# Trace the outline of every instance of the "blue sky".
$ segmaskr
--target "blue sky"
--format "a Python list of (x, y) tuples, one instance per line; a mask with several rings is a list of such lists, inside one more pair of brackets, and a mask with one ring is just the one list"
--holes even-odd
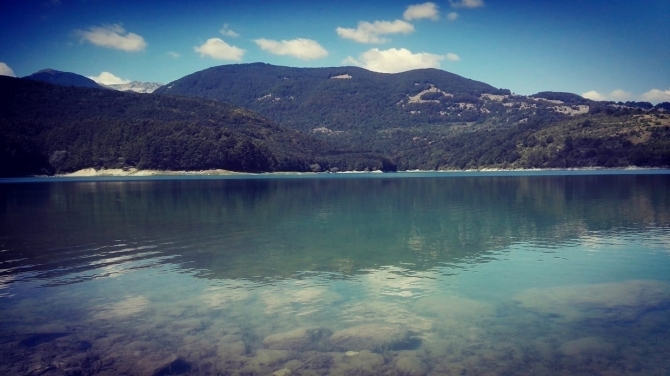
[(352, 65), (383, 72), (396, 72), (415, 68), (434, 67), (526, 95), (542, 91), (566, 91), (601, 100), (643, 100), (656, 103), (670, 99), (670, 0), (623, 1), (619, 0), (534, 0), (375, 1), (257, 1), (152, 0), (138, 1), (112, 0), (1, 0), (0, 5), (0, 74), (25, 76), (45, 68), (78, 73), (108, 83), (136, 80), (167, 83), (199, 70), (223, 64), (260, 62), (297, 67), (318, 67)]

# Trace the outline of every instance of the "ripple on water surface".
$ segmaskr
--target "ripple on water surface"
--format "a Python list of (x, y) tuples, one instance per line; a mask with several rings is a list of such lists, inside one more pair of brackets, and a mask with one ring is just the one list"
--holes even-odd
[(4, 212), (0, 219), (0, 374), (147, 374), (349, 375), (620, 374), (664, 374), (670, 367), (670, 225), (667, 177), (539, 177), (307, 179), (211, 180), (41, 186), (31, 190), (3, 188)]

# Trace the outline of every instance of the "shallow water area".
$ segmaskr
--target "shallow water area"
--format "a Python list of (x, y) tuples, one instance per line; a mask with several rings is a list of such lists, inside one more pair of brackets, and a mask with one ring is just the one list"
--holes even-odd
[(8, 375), (387, 375), (664, 375), (670, 372), (670, 184), (670, 173), (660, 171), (363, 174), (327, 175), (55, 179), (0, 181), (0, 373)]

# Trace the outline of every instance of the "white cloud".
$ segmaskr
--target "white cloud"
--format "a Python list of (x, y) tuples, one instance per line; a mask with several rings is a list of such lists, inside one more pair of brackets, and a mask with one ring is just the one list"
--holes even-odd
[(239, 37), (239, 34), (234, 31), (230, 29), (228, 24), (224, 24), (222, 28), (220, 29), (220, 33), (225, 36), (234, 38)]
[(131, 82), (130, 80), (126, 80), (118, 77), (108, 72), (104, 71), (97, 76), (86, 76), (100, 84), (106, 85), (117, 84), (125, 84)]
[(141, 36), (134, 33), (126, 32), (120, 24), (114, 24), (100, 27), (96, 26), (90, 27), (87, 31), (83, 30), (76, 30), (75, 33), (83, 40), (85, 40), (95, 45), (110, 48), (131, 52), (136, 51), (141, 51), (145, 49), (147, 44)]
[(194, 47), (195, 51), (200, 53), (201, 57), (208, 56), (215, 59), (224, 60), (233, 60), (237, 61), (241, 60), (246, 51), (240, 48), (228, 44), (219, 38), (210, 38), (203, 45)]
[(313, 40), (301, 38), (290, 40), (286, 40), (278, 41), (261, 38), (253, 41), (262, 49), (276, 55), (290, 55), (305, 60), (316, 59), (324, 57), (328, 55), (328, 52), (317, 42)]
[(603, 94), (593, 90), (582, 94), (582, 97), (596, 101), (623, 101), (632, 99), (632, 94), (621, 89), (616, 89), (609, 93)]
[(379, 36), (384, 35), (398, 33), (406, 34), (414, 32), (414, 26), (406, 21), (400, 20), (395, 20), (393, 21), (376, 21), (372, 23), (364, 21), (359, 22), (358, 27), (355, 29), (338, 27), (336, 31), (339, 36), (346, 39), (350, 39), (362, 43), (384, 43), (389, 41)]
[(455, 54), (439, 55), (428, 53), (414, 53), (404, 48), (397, 49), (393, 48), (386, 50), (381, 50), (374, 48), (360, 54), (358, 60), (350, 56), (343, 61), (343, 64), (350, 64), (362, 67), (368, 70), (385, 73), (394, 73), (423, 68), (439, 68), (441, 60), (447, 59), (453, 61), (459, 57)]
[(464, 0), (456, 1), (450, 0), (450, 3), (452, 7), (457, 8), (472, 8), (483, 7), (484, 5), (484, 1), (482, 0)]
[(460, 15), (456, 12), (451, 12), (447, 15), (447, 19), (450, 21), (455, 21), (459, 16)]
[(0, 62), (0, 76), (5, 76), (16, 77), (13, 71), (6, 63), (2, 62)]
[(587, 99), (593, 100), (596, 101), (602, 101), (606, 100), (604, 95), (592, 90), (584, 93), (581, 96)]
[(670, 102), (670, 89), (664, 91), (657, 89), (653, 89), (641, 95), (645, 101), (655, 103), (666, 102)]
[(426, 19), (437, 20), (439, 17), (439, 13), (438, 6), (431, 2), (427, 2), (422, 4), (410, 5), (403, 14), (403, 18), (408, 21), (412, 20), (421, 19), (428, 18)]
[(621, 89), (616, 89), (609, 94), (608, 97), (616, 101), (622, 101), (627, 100), (631, 98), (632, 94)]
[(453, 53), (450, 52), (445, 55), (446, 59), (453, 62), (457, 62), (460, 61), (460, 57), (457, 54)]
[(167, 54), (172, 57), (174, 58), (178, 58), (181, 57), (181, 54), (178, 53), (173, 51), (168, 51)]

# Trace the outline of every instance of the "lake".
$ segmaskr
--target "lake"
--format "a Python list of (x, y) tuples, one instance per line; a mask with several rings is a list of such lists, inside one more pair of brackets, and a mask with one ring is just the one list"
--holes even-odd
[(264, 175), (216, 177), (0, 179), (0, 375), (374, 375), (668, 375), (670, 369), (670, 172), (662, 171), (624, 171)]

